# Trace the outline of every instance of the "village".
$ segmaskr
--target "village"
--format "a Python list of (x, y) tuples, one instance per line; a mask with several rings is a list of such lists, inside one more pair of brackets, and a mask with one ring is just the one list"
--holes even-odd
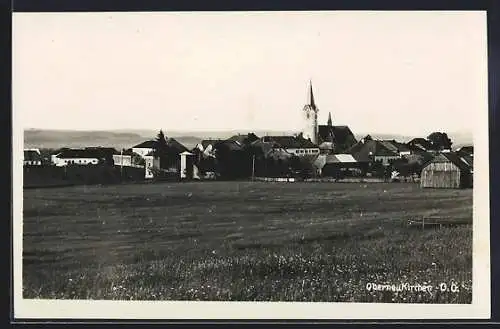
[(302, 110), (303, 130), (294, 135), (286, 136), (258, 136), (251, 132), (246, 132), (223, 139), (203, 139), (191, 150), (161, 130), (156, 137), (120, 150), (107, 147), (63, 148), (50, 152), (33, 149), (24, 149), (25, 186), (36, 186), (56, 184), (93, 184), (133, 181), (235, 180), (285, 181), (338, 182), (414, 182), (425, 188), (471, 188), (473, 184), (473, 145), (452, 148), (452, 142), (444, 132), (435, 132), (426, 137), (415, 138), (406, 142), (376, 139), (369, 135), (357, 140), (348, 125), (334, 125), (330, 112), (326, 125), (318, 124), (318, 108), (315, 102), (312, 83), (309, 84), (308, 101)]

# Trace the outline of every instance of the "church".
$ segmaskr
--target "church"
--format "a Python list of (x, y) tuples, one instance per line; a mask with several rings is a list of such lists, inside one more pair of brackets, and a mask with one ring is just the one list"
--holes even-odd
[(319, 146), (321, 153), (347, 153), (352, 146), (358, 142), (348, 126), (342, 125), (333, 125), (331, 114), (329, 112), (328, 120), (326, 125), (318, 125), (318, 115), (319, 109), (315, 102), (313, 91), (312, 83), (310, 80), (308, 102), (303, 109), (303, 128), (302, 135), (305, 139), (309, 139), (313, 143)]

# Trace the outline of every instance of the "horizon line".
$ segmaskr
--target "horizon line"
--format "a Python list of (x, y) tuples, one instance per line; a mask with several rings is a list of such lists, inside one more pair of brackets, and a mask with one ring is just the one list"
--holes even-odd
[[(264, 131), (283, 132), (291, 133), (295, 131), (295, 129), (282, 129), (270, 128), (252, 129), (246, 128), (216, 129), (209, 129), (211, 128), (194, 130), (184, 129), (153, 128), (100, 128), (96, 129), (88, 128), (52, 128), (28, 127), (23, 129), (23, 131), (37, 130), (44, 131), (71, 132), (114, 132), (121, 131), (119, 132), (134, 131), (159, 131), (161, 130), (166, 133), (170, 132), (179, 133), (208, 133), (231, 132), (242, 131), (242, 134), (255, 132), (256, 131), (260, 132)], [(418, 134), (399, 132), (375, 131), (364, 131), (357, 133), (353, 131), (353, 134), (357, 135), (362, 134), (379, 134), (390, 135), (413, 136), (427, 135), (433, 132), (443, 132), (449, 134), (473, 134), (472, 130), (460, 130), (432, 129), (427, 132)], [(350, 128), (349, 125), (338, 125), (341, 126), (346, 126)], [(296, 133), (300, 133), (299, 129), (297, 129)]]

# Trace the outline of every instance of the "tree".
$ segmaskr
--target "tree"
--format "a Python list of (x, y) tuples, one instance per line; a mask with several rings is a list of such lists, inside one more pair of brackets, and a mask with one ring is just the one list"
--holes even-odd
[(160, 130), (155, 140), (155, 142), (153, 148), (153, 153), (154, 157), (159, 158), (160, 162), (160, 168), (167, 168), (168, 160), (167, 162), (168, 150), (167, 138), (165, 135), (162, 130)]
[(452, 142), (451, 140), (446, 133), (442, 132), (432, 132), (427, 138), (428, 141), (433, 145), (436, 150), (451, 149)]
[(167, 148), (167, 142), (166, 137), (163, 132), (164, 131), (160, 130), (157, 136), (155, 141), (153, 154), (157, 157), (161, 157), (165, 152)]

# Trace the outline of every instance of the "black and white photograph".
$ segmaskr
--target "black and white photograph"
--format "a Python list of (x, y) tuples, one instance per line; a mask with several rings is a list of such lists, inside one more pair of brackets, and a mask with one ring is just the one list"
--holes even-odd
[(140, 12), (14, 13), (12, 22), (14, 178), (14, 299), (16, 316), (31, 318), (313, 318), (488, 318), (490, 314), (488, 103), (486, 12), (476, 11), (324, 11), (242, 12)]

